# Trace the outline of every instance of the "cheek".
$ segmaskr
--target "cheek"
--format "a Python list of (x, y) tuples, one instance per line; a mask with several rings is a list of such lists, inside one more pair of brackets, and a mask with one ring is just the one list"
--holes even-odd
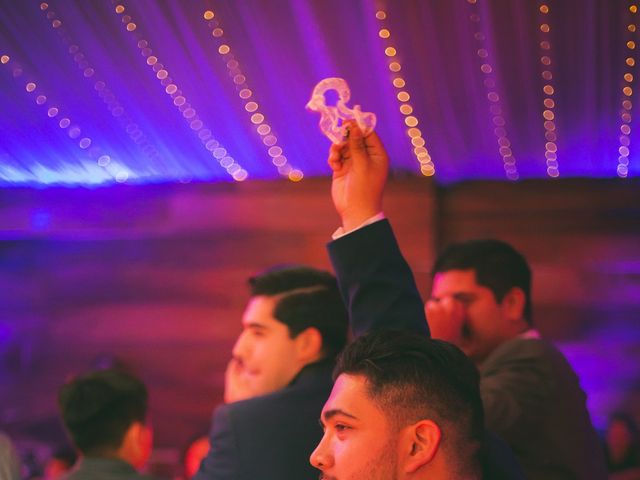
[(499, 313), (494, 306), (479, 304), (474, 304), (466, 309), (466, 322), (474, 331), (483, 332), (492, 331), (498, 327), (498, 319)]
[(367, 467), (367, 465), (375, 463), (378, 459), (370, 457), (375, 449), (365, 443), (360, 442), (356, 439), (350, 439), (343, 441), (336, 441), (334, 449), (336, 467), (338, 468), (339, 473), (346, 474), (350, 472), (357, 472), (361, 471)]

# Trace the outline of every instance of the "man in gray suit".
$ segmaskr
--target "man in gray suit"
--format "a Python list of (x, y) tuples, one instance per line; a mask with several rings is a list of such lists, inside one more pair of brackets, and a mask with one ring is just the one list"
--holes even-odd
[(498, 240), (478, 240), (452, 245), (441, 254), (434, 264), (431, 298), (424, 306), (433, 337), (449, 341), (458, 346), (479, 365), (481, 376), (481, 391), (487, 428), (502, 436), (512, 448), (529, 479), (605, 479), (606, 475), (602, 449), (586, 408), (586, 396), (580, 387), (578, 378), (565, 358), (554, 346), (543, 340), (532, 325), (530, 292), (531, 272), (525, 258), (511, 246)]

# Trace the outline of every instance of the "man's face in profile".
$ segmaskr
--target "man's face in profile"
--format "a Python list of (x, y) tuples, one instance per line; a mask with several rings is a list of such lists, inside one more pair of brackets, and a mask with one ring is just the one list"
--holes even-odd
[(451, 320), (462, 325), (459, 348), (476, 362), (481, 362), (501, 343), (509, 338), (509, 320), (503, 305), (497, 302), (494, 294), (490, 289), (477, 283), (475, 270), (451, 270), (437, 273), (434, 278), (431, 297), (433, 300), (440, 301), (448, 297), (460, 305), (463, 318), (459, 320)]
[(233, 348), (233, 358), (236, 363), (236, 373), (242, 383), (251, 387), (251, 396), (268, 394), (281, 389), (288, 385), (302, 368), (297, 359), (297, 346), (299, 342), (298, 338), (291, 339), (288, 327), (273, 316), (274, 309), (277, 303), (277, 297), (263, 296), (256, 296), (251, 298), (244, 312), (242, 320), (242, 331)]
[(324, 436), (310, 458), (311, 464), (322, 472), (320, 478), (327, 480), (393, 480), (398, 478), (398, 432), (393, 429), (390, 422), (385, 414), (368, 394), (366, 377), (359, 375), (341, 374), (336, 381), (330, 396), (324, 406), (321, 416), (321, 423), (324, 429)]

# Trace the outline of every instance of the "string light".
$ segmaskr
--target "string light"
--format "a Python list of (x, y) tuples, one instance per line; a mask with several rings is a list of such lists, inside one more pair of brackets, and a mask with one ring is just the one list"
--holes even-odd
[(492, 116), (492, 122), (494, 126), (494, 133), (496, 137), (498, 146), (498, 151), (502, 159), (506, 176), (510, 180), (518, 180), (519, 176), (518, 170), (516, 164), (516, 160), (511, 147), (511, 143), (508, 137), (505, 118), (503, 112), (501, 98), (496, 87), (496, 81), (493, 66), (491, 62), (489, 51), (486, 44), (486, 37), (481, 28), (480, 23), (481, 20), (477, 4), (477, 0), (467, 0), (471, 13), (469, 18), (475, 29), (474, 37), (478, 46), (477, 53), (480, 63), (480, 70), (484, 77), (483, 85), (484, 84), (490, 106), (489, 110)]
[[(66, 46), (70, 45), (67, 51), (78, 67), (84, 78), (91, 82), (97, 94), (103, 101), (107, 109), (129, 135), (130, 139), (154, 162), (163, 162), (162, 156), (156, 147), (150, 141), (147, 135), (140, 128), (130, 129), (135, 122), (113, 92), (108, 87), (105, 81), (97, 78), (96, 71), (86, 58), (86, 56), (77, 44), (71, 37), (66, 28), (61, 27), (56, 29)], [(49, 5), (45, 2), (40, 3), (40, 9), (48, 20), (52, 20), (52, 28), (56, 28), (53, 23), (60, 18), (56, 13), (49, 10)], [(64, 22), (60, 21), (63, 26)]]
[[(169, 71), (160, 61), (157, 55), (153, 55), (153, 51), (148, 40), (144, 38), (133, 18), (126, 13), (127, 9), (122, 1), (111, 0), (115, 6), (114, 12), (119, 15), (122, 23), (125, 27), (126, 31), (135, 36), (141, 55), (146, 59), (146, 63), (153, 71), (160, 84), (164, 87), (165, 93), (173, 100), (173, 104), (180, 113), (190, 129), (196, 133), (203, 146), (218, 162), (235, 181), (244, 181), (248, 176), (248, 172), (242, 168), (234, 158), (228, 155), (226, 148), (222, 147), (219, 141), (213, 137), (212, 132), (199, 117), (196, 110), (189, 102), (177, 84), (171, 77)], [(134, 130), (139, 130), (136, 124)]]
[(554, 88), (551, 53), (551, 44), (550, 35), (551, 29), (548, 16), (550, 12), (550, 7), (545, 3), (539, 4), (539, 13), (540, 63), (541, 75), (544, 84), (542, 89), (545, 96), (543, 100), (543, 104), (544, 108), (542, 113), (545, 132), (545, 148), (546, 170), (548, 176), (556, 178), (560, 175), (558, 167), (557, 154), (557, 135), (555, 119), (555, 109), (556, 103), (554, 99), (555, 88)]
[[(66, 136), (73, 141), (78, 148), (83, 151), (101, 167), (113, 178), (119, 182), (123, 182), (128, 179), (129, 173), (121, 166), (116, 162), (111, 162), (111, 156), (105, 154), (101, 148), (95, 145), (91, 137), (82, 135), (82, 128), (77, 124), (73, 122), (69, 116), (64, 116), (58, 120), (57, 119), (63, 106), (55, 106), (48, 104), (49, 98), (45, 93), (37, 80), (31, 76), (32, 79), (25, 82), (24, 87), (24, 91), (33, 98), (35, 104), (43, 108), (44, 114), (50, 119), (54, 120), (62, 131), (66, 131)], [(12, 69), (13, 76), (16, 78), (22, 77), (23, 69), (8, 55), (4, 54), (0, 56), (0, 63)]]
[(628, 51), (625, 61), (627, 68), (623, 76), (623, 80), (621, 108), (621, 118), (618, 154), (618, 163), (616, 171), (617, 175), (621, 178), (627, 178), (629, 171), (630, 141), (630, 137), (632, 129), (631, 124), (632, 116), (631, 112), (633, 105), (632, 100), (633, 90), (631, 85), (634, 79), (634, 75), (633, 70), (635, 66), (636, 32), (637, 28), (635, 18), (638, 11), (638, 5), (634, 3), (629, 6), (632, 19), (627, 27), (627, 38), (626, 47)]
[(239, 97), (244, 103), (244, 108), (257, 134), (261, 139), (273, 164), (277, 169), (279, 174), (295, 182), (302, 180), (304, 173), (299, 169), (292, 167), (287, 158), (283, 153), (283, 149), (277, 145), (278, 139), (273, 133), (273, 129), (266, 120), (264, 112), (260, 111), (260, 104), (254, 100), (255, 94), (248, 86), (246, 76), (243, 72), (240, 63), (233, 54), (231, 45), (225, 40), (224, 30), (220, 26), (220, 22), (215, 19), (216, 15), (213, 10), (207, 10), (203, 13), (203, 17), (211, 31), (211, 35), (218, 44), (217, 52), (225, 63), (229, 76), (234, 84)]
[(396, 98), (399, 104), (399, 110), (404, 118), (403, 120), (406, 127), (406, 131), (412, 146), (414, 155), (420, 164), (421, 173), (425, 176), (433, 176), (435, 173), (435, 167), (426, 145), (426, 143), (418, 126), (420, 123), (419, 119), (415, 116), (413, 107), (409, 102), (411, 98), (411, 94), (406, 86), (406, 81), (400, 73), (402, 70), (402, 64), (398, 57), (398, 52), (397, 48), (393, 43), (391, 32), (387, 23), (387, 11), (380, 9), (374, 14), (380, 25), (378, 33), (384, 44), (384, 53), (388, 61), (388, 68), (391, 73), (391, 81), (393, 86), (397, 89)]

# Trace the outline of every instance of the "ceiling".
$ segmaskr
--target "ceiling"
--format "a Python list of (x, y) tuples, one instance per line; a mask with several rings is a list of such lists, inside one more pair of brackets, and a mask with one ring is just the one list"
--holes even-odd
[(134, 1), (28, 0), (3, 2), (0, 15), (0, 186), (94, 185), (288, 178), (294, 181), (327, 174), (326, 153), (330, 142), (318, 129), (319, 116), (304, 109), (316, 84), (325, 77), (343, 77), (351, 87), (351, 103), (377, 115), (376, 130), (387, 145), (395, 171), (432, 176), (442, 185), (472, 179), (523, 179), (585, 176), (607, 178), (638, 176), (640, 168), (631, 144), (638, 16), (636, 2), (621, 0), (398, 0), (385, 2), (370, 0), (138, 0)]

